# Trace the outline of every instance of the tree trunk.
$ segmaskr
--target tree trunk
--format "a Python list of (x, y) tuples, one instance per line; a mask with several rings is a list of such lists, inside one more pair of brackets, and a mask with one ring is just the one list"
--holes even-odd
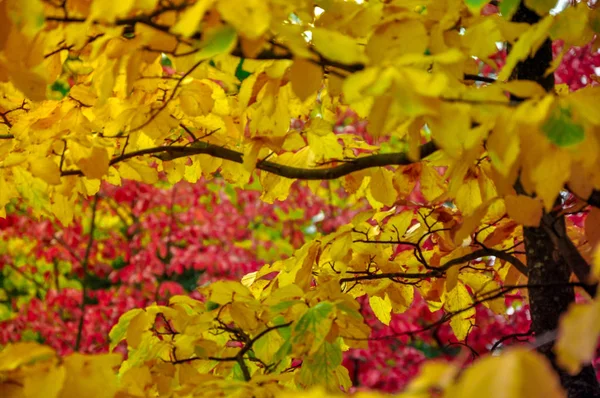
[[(566, 253), (562, 253), (555, 244), (547, 229), (541, 225), (536, 228), (524, 228), (524, 242), (526, 250), (529, 284), (536, 285), (549, 285), (553, 287), (530, 289), (529, 294), (530, 308), (532, 320), (532, 331), (538, 336), (557, 330), (560, 317), (574, 300), (575, 296), (573, 287), (566, 284), (570, 281), (571, 270), (565, 260)], [(591, 365), (584, 367), (578, 375), (570, 375), (555, 364), (554, 340), (538, 347), (538, 351), (545, 355), (550, 360), (560, 377), (561, 383), (568, 393), (569, 398), (600, 398), (600, 387), (596, 378), (594, 370)], [(552, 45), (550, 40), (546, 40), (535, 55), (517, 65), (512, 79), (533, 80), (542, 85), (547, 92), (554, 90), (554, 79), (553, 74), (543, 77), (552, 60)], [(536, 13), (528, 9), (521, 3), (512, 20), (516, 22), (525, 22), (531, 24), (538, 22), (540, 18)], [(567, 237), (564, 217), (554, 223), (559, 236)], [(544, 219), (551, 223), (556, 217), (556, 213), (545, 214)], [(563, 283), (564, 287), (556, 287)]]

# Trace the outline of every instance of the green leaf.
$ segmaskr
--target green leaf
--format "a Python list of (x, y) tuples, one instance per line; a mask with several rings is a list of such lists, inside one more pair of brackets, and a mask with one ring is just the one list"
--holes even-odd
[(124, 268), (127, 264), (127, 263), (122, 255), (121, 255), (117, 257), (112, 261), (111, 265), (113, 269), (118, 270)]
[(234, 380), (245, 381), (244, 375), (240, 365), (238, 362), (236, 362), (233, 367), (233, 378)]
[(334, 307), (332, 303), (326, 302), (321, 302), (306, 311), (294, 326), (294, 335), (303, 334), (309, 331), (315, 333), (318, 331), (319, 325), (322, 322), (326, 320)]
[(479, 14), (480, 10), (488, 3), (489, 3), (489, 0), (465, 0), (466, 5), (473, 14)]
[(284, 311), (289, 308), (296, 304), (300, 303), (304, 303), (303, 302), (302, 300), (288, 300), (290, 301), (285, 301), (275, 304), (270, 307), (270, 311), (274, 314), (277, 314)]
[(162, 53), (161, 54), (161, 58), (160, 62), (161, 66), (168, 67), (172, 67), (173, 65), (171, 60), (166, 54)]
[(127, 330), (132, 319), (143, 311), (143, 309), (136, 308), (138, 309), (133, 309), (123, 314), (119, 319), (118, 323), (110, 330), (109, 334), (109, 338), (110, 342), (109, 351), (112, 351), (126, 336)]
[(545, 15), (557, 4), (557, 0), (524, 0), (525, 6), (530, 9), (534, 11), (539, 15)]
[(215, 309), (219, 308), (220, 305), (217, 303), (211, 301), (207, 301), (206, 304), (206, 309), (207, 311), (211, 311)]
[(579, 143), (583, 141), (585, 137), (585, 132), (583, 127), (572, 120), (570, 109), (560, 107), (562, 108), (556, 108), (542, 127), (542, 130), (549, 140), (556, 145), (560, 147), (568, 147)]
[(63, 80), (57, 80), (50, 86), (51, 94), (51, 98), (55, 100), (59, 100), (67, 96), (69, 92), (71, 87), (70, 87), (69, 83)]
[(302, 385), (306, 387), (318, 384), (323, 384), (331, 391), (339, 390), (340, 383), (335, 372), (337, 368), (342, 362), (342, 351), (338, 342), (334, 343), (324, 342), (320, 348), (315, 354), (308, 358), (303, 362), (299, 376), (299, 380)]
[(510, 20), (516, 11), (520, 2), (520, 0), (502, 0), (504, 1), (500, 2), (499, 8), (500, 12), (504, 19), (509, 20)]
[(333, 322), (330, 315), (334, 307), (333, 303), (325, 302), (321, 302), (306, 311), (294, 325), (292, 343), (295, 344), (305, 344), (306, 341), (309, 341), (308, 354), (311, 355), (319, 350), (330, 330)]
[(235, 29), (229, 26), (224, 27), (219, 29), (205, 42), (203, 47), (197, 54), (195, 58), (198, 61), (205, 59), (212, 58), (218, 55), (230, 52), (236, 44), (237, 36)]
[(236, 68), (235, 73), (236, 78), (241, 82), (242, 82), (251, 75), (251, 73), (244, 70), (243, 69), (243, 64), (245, 60), (245, 58), (241, 58)]

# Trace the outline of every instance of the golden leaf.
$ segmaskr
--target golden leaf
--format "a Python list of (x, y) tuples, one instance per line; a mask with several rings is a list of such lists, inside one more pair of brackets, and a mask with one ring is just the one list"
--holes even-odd
[(36, 177), (40, 178), (49, 184), (53, 185), (57, 185), (61, 183), (61, 177), (59, 167), (51, 158), (39, 158), (34, 160), (30, 164), (30, 170), (32, 174)]
[(392, 303), (386, 293), (383, 298), (378, 296), (369, 296), (369, 303), (373, 312), (376, 316), (384, 325), (389, 325), (391, 318)]
[(371, 174), (371, 180), (369, 188), (373, 198), (387, 206), (392, 206), (398, 198), (398, 194), (395, 189), (393, 183), (394, 174), (392, 171), (381, 168), (376, 168)]
[(230, 0), (220, 0), (217, 4), (217, 8), (222, 18), (236, 28), (243, 35), (251, 39), (255, 39), (265, 33), (269, 27), (271, 20), (271, 13), (268, 2), (261, 0), (245, 0), (243, 4)]
[(488, 356), (476, 362), (462, 373), (457, 383), (446, 391), (445, 397), (451, 398), (472, 397), (483, 397), (498, 398), (502, 397), (521, 398), (562, 398), (566, 396), (555, 373), (545, 357), (533, 350), (522, 348), (517, 348), (497, 356)]
[(572, 375), (577, 374), (581, 369), (581, 364), (589, 364), (594, 358), (594, 356), (600, 334), (600, 301), (596, 300), (594, 302), (582, 304), (573, 304), (561, 318), (555, 350), (557, 357), (558, 363), (568, 371)]
[(457, 313), (450, 319), (450, 325), (457, 339), (461, 341), (465, 339), (474, 321), (472, 318), (475, 314), (475, 308), (468, 308), (473, 304), (473, 300), (470, 295), (464, 284), (459, 281), (453, 289), (447, 293), (444, 304), (444, 309), (449, 313)]
[(109, 156), (107, 151), (105, 148), (93, 147), (90, 156), (82, 159), (78, 163), (78, 164), (84, 174), (87, 178), (96, 179), (100, 179), (106, 175), (108, 171), (109, 165)]
[(323, 78), (323, 71), (321, 66), (303, 58), (296, 58), (290, 70), (290, 79), (294, 93), (303, 101), (305, 100), (318, 91), (322, 84)]
[(323, 28), (312, 28), (312, 41), (316, 49), (326, 58), (332, 61), (340, 62), (344, 64), (350, 64), (365, 62), (365, 57), (363, 49), (357, 42), (356, 40), (339, 32)]
[(508, 215), (517, 222), (525, 226), (532, 227), (537, 227), (539, 226), (543, 211), (543, 204), (539, 199), (533, 198), (523, 195), (519, 195), (515, 196), (511, 195), (504, 198)]

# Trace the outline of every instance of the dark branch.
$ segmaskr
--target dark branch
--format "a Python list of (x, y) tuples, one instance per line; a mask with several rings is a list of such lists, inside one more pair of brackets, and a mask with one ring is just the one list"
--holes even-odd
[(464, 74), (464, 80), (469, 80), (482, 82), (489, 83), (495, 83), (496, 79), (490, 77), (477, 75), (473, 74)]
[[(167, 25), (158, 24), (152, 20), (157, 17), (165, 13), (172, 11), (183, 11), (192, 4), (187, 2), (183, 2), (179, 5), (174, 4), (162, 7), (149, 14), (141, 14), (133, 17), (116, 19), (111, 25), (118, 26), (135, 26), (135, 24), (140, 23), (158, 30), (168, 33), (171, 27)], [(52, 21), (62, 23), (83, 23), (88, 20), (85, 18), (66, 17), (46, 17), (46, 21)], [(98, 23), (98, 21), (94, 21), (94, 23)]]
[[(414, 163), (405, 152), (370, 155), (347, 161), (340, 165), (327, 168), (302, 168), (284, 165), (268, 161), (257, 162), (256, 168), (286, 178), (308, 180), (329, 180), (339, 178), (354, 172), (370, 168), (394, 165), (408, 165)], [(197, 142), (189, 146), (169, 146), (150, 148), (132, 152), (111, 159), (110, 165), (114, 165), (123, 161), (140, 156), (161, 154), (156, 157), (164, 161), (201, 154), (205, 154), (218, 158), (242, 164), (243, 160), (243, 153), (205, 142)], [(420, 146), (420, 157), (424, 158), (436, 152), (438, 148), (432, 141)], [(67, 170), (61, 173), (62, 176), (80, 176), (84, 174), (81, 170)]]
[[(494, 256), (512, 264), (517, 270), (525, 275), (527, 274), (527, 267), (517, 258), (505, 252), (498, 250), (486, 248), (482, 248), (471, 253), (451, 260), (438, 267), (429, 266), (430, 271), (421, 273), (412, 273), (400, 272), (372, 274), (359, 275), (340, 279), (340, 283), (351, 282), (355, 282), (363, 280), (394, 279), (392, 278), (418, 279), (425, 279), (433, 277), (442, 277), (447, 270), (453, 266), (472, 261), (485, 256)], [(372, 243), (379, 243), (373, 240)]]

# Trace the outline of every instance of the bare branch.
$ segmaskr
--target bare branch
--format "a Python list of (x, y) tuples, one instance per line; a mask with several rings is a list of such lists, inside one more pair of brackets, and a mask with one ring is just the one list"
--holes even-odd
[[(327, 180), (336, 179), (357, 171), (375, 167), (380, 167), (392, 165), (408, 165), (414, 163), (405, 152), (378, 154), (360, 157), (337, 166), (326, 168), (302, 168), (283, 165), (268, 161), (262, 161), (257, 164), (256, 168), (285, 178), (307, 180)], [(226, 148), (200, 141), (188, 146), (164, 146), (145, 149), (128, 153), (111, 159), (110, 166), (138, 156), (159, 154), (157, 158), (166, 161), (193, 155), (204, 154), (238, 163), (243, 163), (243, 153)], [(421, 158), (427, 157), (438, 150), (437, 146), (432, 142), (420, 146)], [(61, 173), (62, 176), (82, 176), (83, 172), (79, 170), (66, 170)]]

